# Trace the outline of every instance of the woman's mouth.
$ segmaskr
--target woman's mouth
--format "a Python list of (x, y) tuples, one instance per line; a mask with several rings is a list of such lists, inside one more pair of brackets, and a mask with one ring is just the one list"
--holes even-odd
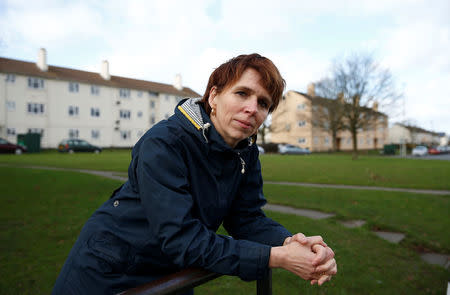
[(251, 123), (246, 121), (236, 120), (240, 127), (244, 129), (250, 129), (252, 128), (252, 124)]

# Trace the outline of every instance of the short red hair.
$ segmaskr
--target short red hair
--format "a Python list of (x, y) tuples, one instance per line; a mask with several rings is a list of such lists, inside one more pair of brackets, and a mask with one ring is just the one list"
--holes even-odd
[(204, 105), (206, 111), (209, 116), (211, 109), (208, 100), (211, 89), (215, 86), (217, 90), (217, 93), (221, 93), (223, 90), (237, 82), (241, 77), (244, 71), (249, 68), (256, 70), (261, 75), (261, 84), (271, 96), (272, 100), (272, 104), (269, 110), (269, 113), (273, 112), (277, 106), (282, 96), (285, 86), (285, 82), (277, 68), (272, 61), (267, 58), (255, 53), (247, 55), (240, 55), (231, 59), (224, 63), (214, 70), (209, 79), (206, 90), (201, 101)]

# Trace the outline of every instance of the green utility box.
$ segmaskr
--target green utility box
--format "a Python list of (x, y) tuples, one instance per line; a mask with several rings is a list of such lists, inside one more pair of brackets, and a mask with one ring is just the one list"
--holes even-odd
[(399, 147), (399, 145), (395, 144), (391, 144), (389, 145), (384, 145), (384, 147), (383, 154), (386, 155), (395, 155)]
[(17, 137), (17, 144), (23, 145), (27, 147), (27, 152), (30, 153), (35, 153), (40, 152), (41, 146), (41, 134), (39, 133), (27, 133), (25, 134), (18, 134)]

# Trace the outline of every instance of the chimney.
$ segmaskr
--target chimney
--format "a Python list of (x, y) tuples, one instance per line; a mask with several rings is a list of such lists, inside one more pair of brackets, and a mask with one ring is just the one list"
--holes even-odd
[(308, 83), (307, 89), (307, 93), (309, 96), (314, 97), (315, 95), (315, 85), (314, 83), (310, 83), (309, 85)]
[(102, 78), (106, 80), (110, 80), (111, 76), (110, 78), (109, 68), (109, 64), (107, 60), (103, 60), (102, 62), (100, 75), (101, 75)]
[(46, 49), (41, 47), (38, 53), (37, 67), (42, 71), (46, 72), (48, 69), (47, 60), (47, 56)]
[(182, 79), (181, 74), (176, 74), (174, 82), (173, 87), (180, 91), (183, 89), (182, 83)]
[(372, 106), (372, 108), (376, 113), (378, 110), (378, 102), (375, 101)]

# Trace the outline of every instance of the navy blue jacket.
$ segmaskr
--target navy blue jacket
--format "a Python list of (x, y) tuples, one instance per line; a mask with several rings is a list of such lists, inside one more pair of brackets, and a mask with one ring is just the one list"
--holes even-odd
[[(84, 227), (59, 277), (54, 291), (72, 281), (85, 282), (94, 280), (77, 277), (78, 273), (85, 272), (99, 280), (98, 284), (109, 284), (114, 291), (119, 291), (148, 281), (153, 278), (187, 267), (199, 267), (226, 275), (235, 275), (245, 280), (254, 280), (262, 277), (267, 269), (271, 246), (279, 246), (290, 234), (284, 227), (265, 216), (261, 208), (266, 203), (262, 191), (262, 178), (257, 146), (249, 140), (244, 140), (234, 149), (229, 147), (215, 129), (202, 107), (193, 98), (182, 102), (175, 110), (175, 114), (167, 120), (162, 121), (149, 130), (137, 143), (133, 149), (131, 162), (128, 171), (128, 181), (106, 202), (93, 214)], [(215, 234), (221, 223), (232, 237)]]

